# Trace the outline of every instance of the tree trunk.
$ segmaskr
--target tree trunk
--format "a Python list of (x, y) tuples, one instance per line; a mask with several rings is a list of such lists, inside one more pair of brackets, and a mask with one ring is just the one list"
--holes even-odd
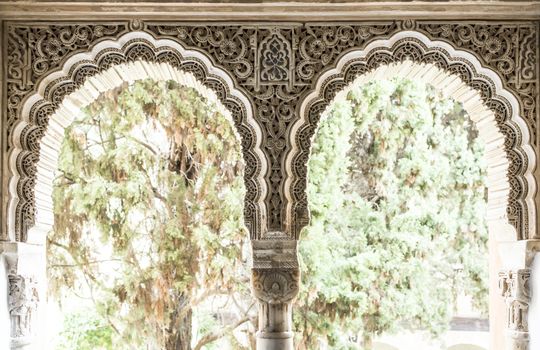
[(192, 325), (192, 312), (193, 311), (189, 310), (186, 315), (181, 322), (178, 328), (177, 340), (174, 348), (170, 349), (179, 350), (191, 350)]
[(362, 335), (361, 345), (363, 350), (371, 350), (372, 348), (372, 339), (373, 341), (371, 334), (364, 332)]
[[(167, 337), (165, 350), (191, 350), (192, 326), (192, 309), (187, 303), (187, 298), (182, 295), (177, 298), (178, 303), (175, 311), (171, 316), (170, 325)], [(178, 316), (183, 314), (183, 316)]]

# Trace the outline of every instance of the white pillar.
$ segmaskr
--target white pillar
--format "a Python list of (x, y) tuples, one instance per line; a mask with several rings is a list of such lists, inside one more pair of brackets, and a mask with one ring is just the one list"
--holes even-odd
[(32, 350), (41, 348), (39, 332), (42, 327), (46, 290), (46, 271), (45, 250), (44, 246), (18, 242), (1, 242), (0, 247), (0, 254), (6, 266), (7, 308), (10, 350)]
[(537, 331), (531, 329), (529, 325), (531, 301), (532, 296), (531, 287), (531, 281), (532, 265), (536, 254), (540, 249), (540, 240), (522, 240), (511, 242), (499, 242), (499, 246), (503, 269), (499, 274), (499, 290), (504, 299), (506, 306), (505, 339), (505, 349), (510, 350), (532, 350), (530, 343), (530, 331)]
[(529, 345), (531, 349), (540, 349), (540, 253), (536, 253), (534, 260), (531, 266), (530, 291), (531, 297), (529, 311), (529, 318), (528, 322), (530, 331), (530, 335), (529, 337), (530, 341)]
[(4, 257), (0, 253), (0, 349), (9, 349), (10, 341), (10, 319), (8, 307), (8, 276), (7, 263)]
[(252, 284), (253, 295), (257, 298), (259, 305), (259, 317), (257, 337), (257, 350), (294, 350), (293, 339), (294, 335), (292, 327), (292, 303), (299, 290), (300, 276), (297, 259), (297, 242), (293, 240), (287, 240), (285, 235), (281, 233), (273, 233), (270, 239), (252, 241), (253, 255)]

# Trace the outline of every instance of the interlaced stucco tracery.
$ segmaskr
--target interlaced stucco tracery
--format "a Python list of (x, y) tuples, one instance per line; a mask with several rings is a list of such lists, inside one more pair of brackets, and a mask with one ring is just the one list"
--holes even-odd
[[(529, 146), (530, 138), (526, 125), (519, 114), (519, 104), (513, 95), (504, 92), (499, 77), (473, 63), (475, 57), (466, 53), (456, 53), (454, 49), (445, 43), (430, 42), (428, 38), (417, 32), (403, 31), (387, 40), (378, 40), (371, 43), (361, 52), (354, 51), (343, 56), (334, 69), (328, 70), (320, 76), (312, 94), (302, 102), (298, 112), (301, 117), (291, 130), (290, 139), (292, 151), (288, 156), (286, 164), (290, 164), (289, 175), (286, 181), (286, 193), (290, 194), (289, 205), (294, 216), (306, 212), (307, 202), (305, 191), (306, 181), (306, 170), (305, 165), (309, 156), (310, 144), (322, 113), (337, 94), (359, 76), (372, 72), (381, 67), (411, 61), (409, 67), (402, 66), (402, 76), (407, 75), (414, 69), (410, 65), (417, 65), (416, 73), (435, 68), (440, 74), (431, 76), (439, 77), (443, 74), (449, 76), (454, 86), (465, 85), (472, 92), (476, 91), (479, 95), (479, 103), (487, 107), (494, 115), (494, 128), (499, 130), (504, 143), (504, 152), (509, 164), (502, 171), (502, 177), (508, 177), (510, 187), (508, 203), (504, 204), (508, 221), (515, 227), (519, 239), (534, 238), (534, 198), (535, 188), (531, 170), (535, 161), (533, 149)], [(489, 144), (497, 141), (497, 136), (492, 133), (484, 141)], [(471, 107), (466, 109), (478, 115), (482, 112), (477, 108)], [(446, 89), (447, 83), (439, 80), (440, 87)], [(528, 228), (532, 220), (533, 233)], [(466, 102), (457, 95), (457, 101)], [(293, 221), (301, 223), (301, 218)], [(472, 115), (473, 121), (478, 116)], [(488, 158), (488, 163), (494, 163)], [(391, 76), (383, 75), (386, 79)], [(453, 96), (447, 92), (449, 98)], [(501, 165), (499, 160), (496, 165)]]
[(192, 74), (202, 84), (213, 91), (231, 114), (241, 139), (246, 169), (245, 221), (252, 237), (254, 295), (259, 299), (261, 315), (275, 315), (260, 321), (260, 345), (282, 343), (277, 348), (289, 348), (291, 336), (290, 303), (298, 291), (299, 281), (296, 240), (309, 218), (305, 190), (310, 144), (321, 114), (338, 92), (354, 79), (384, 66), (410, 61), (420, 65), (429, 65), (457, 78), (480, 96), (482, 103), (494, 117), (494, 121), (503, 146), (495, 151), (502, 163), (492, 165), (504, 167), (505, 196), (503, 206), (506, 219), (515, 229), (515, 241), (537, 238), (535, 196), (536, 185), (532, 175), (540, 146), (538, 139), (539, 68), (538, 64), (539, 24), (534, 22), (490, 23), (399, 20), (357, 23), (181, 23), (131, 20), (111, 22), (71, 23), (61, 21), (32, 23), (17, 21), (5, 23), (5, 107), (3, 157), (4, 171), (3, 204), (9, 222), (1, 240), (26, 242), (28, 231), (35, 223), (38, 162), (47, 155), (43, 138), (54, 114), (59, 112), (65, 99), (90, 79), (114, 67), (141, 62), (153, 63), (146, 68), (162, 65)]
[[(317, 77), (326, 70), (334, 66), (341, 55), (354, 50), (360, 50), (373, 40), (386, 39), (403, 30), (413, 30), (448, 43), (457, 49), (471, 52), (484, 65), (497, 73), (506, 87), (520, 100), (519, 113), (527, 122), (534, 148), (539, 148), (536, 141), (538, 88), (537, 83), (537, 25), (533, 23), (489, 24), (395, 21), (367, 24), (234, 24), (208, 25), (181, 23), (156, 23), (136, 21), (79, 25), (56, 23), (29, 24), (14, 22), (7, 25), (7, 151), (11, 151), (18, 140), (25, 151), (18, 156), (18, 172), (21, 176), (16, 186), (20, 200), (16, 207), (15, 228), (18, 239), (24, 239), (26, 230), (34, 223), (33, 185), (34, 165), (38, 158), (40, 137), (50, 115), (62, 100), (89, 76), (116, 63), (138, 59), (166, 62), (190, 71), (221, 95), (226, 91), (216, 78), (207, 78), (204, 67), (194, 61), (185, 64), (170, 50), (162, 48), (156, 51), (152, 46), (139, 43), (125, 52), (107, 52), (95, 62), (82, 62), (69, 73), (69, 81), (48, 82), (43, 92), (44, 100), (33, 106), (29, 114), (29, 125), (22, 131), (20, 139), (14, 132), (21, 115), (23, 103), (47, 75), (56, 70), (72, 55), (90, 49), (103, 40), (113, 40), (130, 31), (141, 30), (159, 39), (167, 38), (189, 49), (198, 50), (230, 74), (236, 85), (250, 97), (255, 118), (264, 131), (262, 148), (269, 164), (265, 177), (268, 189), (264, 202), (268, 215), (266, 227), (258, 229), (262, 214), (251, 207), (245, 216), (254, 238), (263, 236), (265, 231), (284, 231), (295, 238), (308, 219), (303, 189), (309, 137), (301, 142), (302, 154), (294, 161), (292, 178), (293, 186), (289, 203), (283, 168), (291, 148), (288, 130), (300, 117), (295, 108), (312, 89)], [(480, 92), (497, 115), (500, 128), (506, 139), (506, 147), (511, 164), (510, 173), (511, 192), (508, 209), (509, 220), (515, 225), (520, 239), (529, 237), (528, 229), (527, 185), (523, 177), (529, 164), (521, 147), (522, 131), (510, 122), (511, 106), (493, 96), (493, 83), (476, 75), (472, 66), (466, 62), (450, 61), (443, 51), (432, 49), (428, 52), (413, 40), (405, 40), (395, 53), (373, 55), (364, 65), (358, 64), (344, 72), (346, 81), (365, 70), (408, 57), (423, 62), (432, 62), (455, 73)], [(253, 131), (246, 130), (242, 107), (229, 100), (223, 102), (233, 113), (245, 146), (250, 147)], [(263, 194), (249, 178), (254, 175), (248, 171), (246, 182), (251, 198), (246, 199), (247, 205)], [(259, 167), (261, 161), (247, 151), (245, 160), (250, 166)], [(341, 84), (335, 83), (325, 89), (326, 104)]]

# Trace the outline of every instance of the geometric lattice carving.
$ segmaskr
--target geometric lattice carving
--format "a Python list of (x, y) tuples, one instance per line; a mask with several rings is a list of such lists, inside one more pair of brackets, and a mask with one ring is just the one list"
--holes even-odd
[[(370, 23), (328, 23), (214, 24), (130, 21), (81, 25), (54, 23), (27, 24), (23, 22), (8, 22), (7, 27), (7, 75), (6, 79), (7, 103), (7, 151), (12, 149), (15, 141), (14, 128), (22, 117), (22, 105), (38, 84), (75, 54), (88, 51), (102, 40), (113, 40), (133, 30), (143, 31), (158, 39), (169, 39), (188, 49), (201, 52), (232, 77), (235, 85), (248, 96), (254, 116), (262, 130), (262, 148), (268, 168), (266, 174), (265, 227), (258, 228), (262, 213), (254, 204), (262, 192), (252, 175), (263, 161), (252, 152), (253, 132), (243, 121), (243, 107), (227, 97), (227, 88), (214, 77), (209, 76), (205, 66), (195, 61), (185, 62), (172, 51), (140, 42), (123, 50), (104, 53), (102, 57), (83, 62), (70, 72), (68, 79), (49, 81), (42, 94), (45, 99), (32, 107), (26, 128), (19, 133), (24, 151), (19, 155), (16, 170), (21, 177), (16, 186), (20, 201), (17, 205), (16, 225), (17, 239), (24, 240), (26, 229), (33, 223), (35, 171), (35, 164), (39, 156), (39, 141), (47, 124), (48, 118), (65, 96), (76, 89), (87, 78), (115, 64), (137, 59), (170, 63), (180, 69), (189, 71), (215, 91), (233, 115), (242, 140), (246, 165), (246, 220), (254, 238), (262, 238), (267, 232), (284, 231), (292, 238), (296, 238), (300, 230), (307, 222), (307, 204), (305, 196), (306, 168), (310, 138), (315, 130), (319, 115), (338, 90), (356, 76), (379, 65), (410, 58), (418, 62), (431, 62), (457, 75), (480, 93), (487, 106), (495, 113), (500, 130), (505, 135), (505, 147), (510, 164), (508, 177), (511, 188), (507, 215), (521, 238), (527, 238), (529, 218), (524, 198), (527, 194), (527, 157), (520, 148), (522, 131), (508, 119), (512, 112), (508, 102), (496, 96), (489, 79), (475, 75), (474, 67), (456, 57), (448, 57), (443, 50), (427, 50), (419, 43), (405, 40), (390, 53), (374, 52), (365, 61), (349, 65), (341, 76), (326, 84), (318, 102), (309, 109), (308, 124), (297, 137), (301, 149), (291, 165), (285, 162), (291, 149), (290, 130), (292, 125), (300, 119), (299, 106), (304, 98), (314, 90), (314, 85), (320, 75), (335, 65), (341, 56), (353, 50), (361, 50), (375, 40), (386, 39), (403, 30), (415, 30), (431, 39), (445, 41), (455, 48), (471, 53), (486, 67), (497, 73), (506, 89), (520, 101), (520, 113), (527, 122), (536, 152), (538, 148), (536, 126), (538, 122), (538, 25), (532, 22), (475, 24), (405, 20)], [(292, 168), (292, 188), (285, 188), (287, 166)]]

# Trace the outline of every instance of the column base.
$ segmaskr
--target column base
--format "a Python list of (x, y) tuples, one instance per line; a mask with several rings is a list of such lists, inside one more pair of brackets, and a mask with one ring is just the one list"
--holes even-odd
[(28, 337), (24, 337), (22, 338), (11, 338), (11, 350), (29, 350), (35, 347), (37, 345), (32, 342), (36, 340)]
[(529, 332), (510, 331), (507, 331), (507, 349), (514, 350), (530, 350)]
[(294, 350), (293, 343), (294, 332), (265, 332), (259, 331), (256, 335), (256, 350)]

